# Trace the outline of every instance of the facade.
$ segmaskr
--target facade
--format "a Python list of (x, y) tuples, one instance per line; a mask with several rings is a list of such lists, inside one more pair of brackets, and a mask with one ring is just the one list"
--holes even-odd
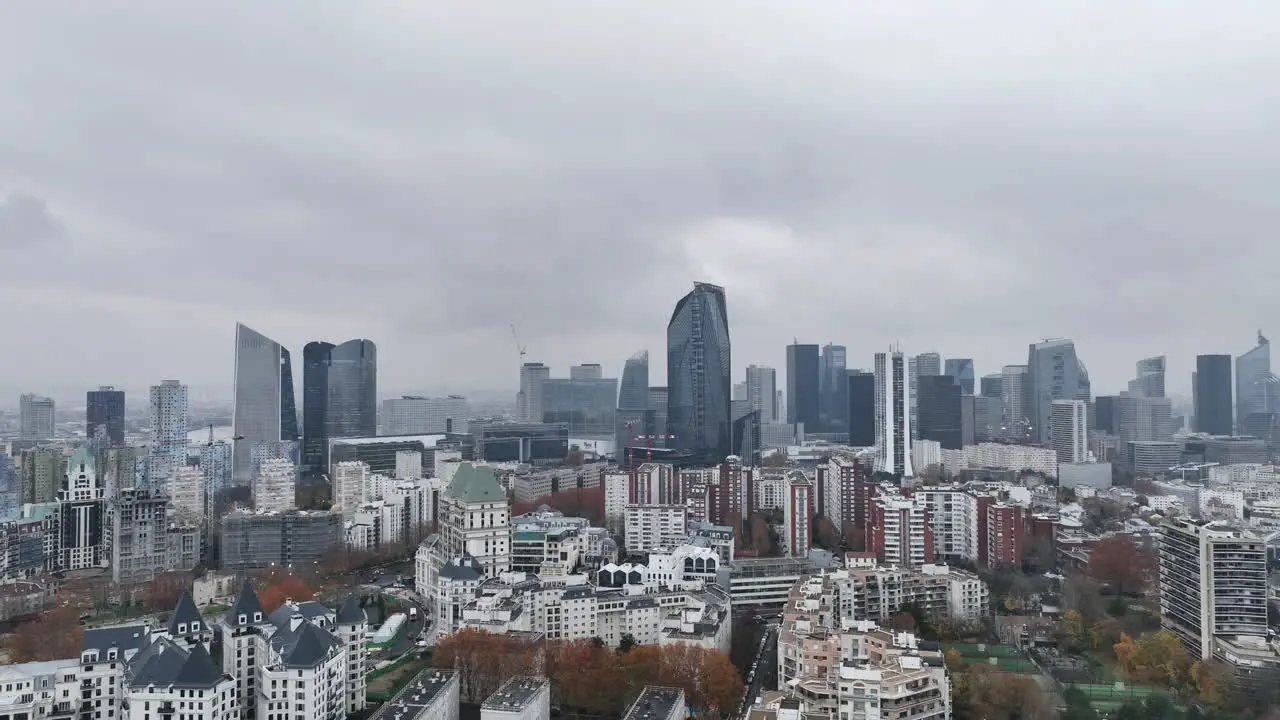
[(108, 560), (105, 544), (106, 502), (104, 488), (98, 481), (93, 459), (83, 447), (67, 460), (65, 477), (57, 500), (59, 520), (58, 566), (65, 570), (74, 570), (104, 567)]
[(27, 393), (20, 396), (19, 438), (23, 440), (41, 440), (50, 439), (56, 436), (55, 404), (52, 398)]
[(1031, 344), (1028, 351), (1027, 376), (1028, 395), (1027, 404), (1033, 438), (1044, 445), (1051, 441), (1051, 423), (1052, 401), (1063, 399), (1080, 400), (1088, 403), (1091, 399), (1091, 387), (1087, 370), (1076, 354), (1072, 340), (1060, 339)]
[(107, 504), (107, 521), (110, 543), (109, 562), (114, 583), (148, 582), (158, 574), (174, 569), (167, 566), (168, 547), (167, 540), (169, 498), (161, 492), (144, 487), (123, 489), (116, 493)]
[(520, 390), (517, 396), (517, 420), (528, 423), (543, 423), (542, 382), (550, 378), (550, 368), (542, 363), (523, 363), (520, 372)]
[(943, 374), (953, 377), (964, 395), (975, 395), (975, 377), (974, 364), (972, 358), (951, 358), (945, 360)]
[(152, 442), (147, 463), (147, 482), (154, 487), (163, 488), (186, 462), (188, 431), (188, 389), (177, 380), (164, 380), (161, 384), (150, 388), (149, 407)]
[(461, 463), (440, 498), (439, 524), (443, 547), (443, 557), (472, 557), (484, 570), (487, 576), (495, 576), (509, 570), (511, 565), (511, 546), (510, 509), (506, 493), (497, 480), (492, 467)]
[(816, 508), (815, 488), (802, 471), (789, 471), (787, 478), (786, 496), (783, 507), (784, 528), (783, 549), (786, 554), (793, 556), (806, 556), (812, 547), (813, 530), (812, 523)]
[(97, 441), (112, 445), (123, 445), (125, 441), (125, 392), (110, 386), (102, 386), (98, 390), (86, 392), (86, 437), (91, 441)]
[(1236, 410), (1236, 430), (1238, 434), (1263, 434), (1253, 428), (1262, 428), (1269, 432), (1272, 428), (1274, 415), (1278, 412), (1277, 399), (1280, 394), (1280, 388), (1270, 366), (1270, 341), (1259, 330), (1256, 347), (1236, 358), (1235, 369)]
[(1161, 355), (1140, 360), (1136, 363), (1135, 378), (1129, 382), (1129, 392), (1149, 397), (1165, 397), (1166, 356)]
[(934, 561), (934, 533), (930, 524), (926, 504), (916, 499), (893, 496), (880, 496), (875, 499), (872, 509), (870, 533), (871, 539), (868, 550), (875, 553), (878, 560), (885, 565), (906, 568), (916, 568)]
[(541, 386), (542, 416), (538, 422), (565, 424), (571, 437), (613, 437), (616, 431), (615, 421), (618, 393), (618, 380), (611, 378), (594, 377), (592, 373), (585, 377), (581, 372), (577, 378), (552, 378), (543, 380)]
[(786, 351), (787, 373), (786, 381), (787, 423), (796, 426), (803, 426), (807, 432), (816, 432), (820, 430), (821, 385), (820, 354), (819, 346), (815, 344), (801, 344), (797, 342), (788, 346)]
[(369, 484), (370, 470), (366, 463), (357, 461), (347, 461), (337, 463), (332, 467), (331, 480), (334, 507), (340, 510), (348, 519), (358, 506), (367, 501), (366, 490)]
[(846, 384), (848, 396), (848, 443), (855, 447), (876, 447), (877, 414), (876, 409), (877, 386), (875, 374), (852, 370), (847, 373)]
[(383, 400), (381, 433), (383, 435), (417, 435), (455, 433), (463, 434), (468, 432), (469, 405), (465, 397), (456, 394), (444, 397), (405, 396), (400, 398)]
[(667, 445), (714, 463), (731, 454), (731, 347), (724, 288), (706, 283), (696, 283), (693, 290), (677, 303), (667, 327), (667, 420), (669, 433), (675, 436)]
[(819, 396), (820, 414), (819, 427), (813, 428), (810, 432), (837, 433), (847, 432), (847, 347), (839, 345), (828, 344), (822, 347), (819, 376)]
[(1193, 393), (1195, 424), (1195, 431), (1212, 435), (1231, 435), (1234, 427), (1233, 399), (1232, 394), (1232, 359), (1230, 355), (1210, 354), (1196, 356), (1196, 369), (1193, 375)]
[(777, 400), (778, 394), (776, 372), (775, 368), (753, 365), (749, 365), (746, 369), (746, 386), (748, 409), (752, 411), (760, 410), (760, 423), (765, 424), (779, 422), (780, 416)]
[(236, 341), (233, 410), (233, 435), (240, 439), (234, 444), (233, 483), (243, 486), (251, 485), (254, 477), (253, 452), (256, 446), (289, 443), (296, 445), (299, 438), (297, 414), (290, 352), (278, 343), (238, 322), (236, 329)]
[(469, 424), (474, 443), (473, 455), (475, 459), (491, 462), (517, 462), (535, 464), (557, 464), (564, 461), (569, 451), (569, 428), (567, 423), (553, 423), (529, 422), (515, 423), (495, 421), (474, 421)]
[(353, 339), (337, 345), (320, 341), (308, 343), (303, 349), (303, 435), (301, 453), (301, 469), (306, 474), (320, 474), (326, 470), (326, 456), (329, 438), (366, 437), (377, 435), (377, 347), (371, 340)]
[(255, 512), (241, 510), (226, 514), (221, 520), (221, 561), (225, 570), (243, 570), (276, 566), (311, 566), (323, 559), (325, 554), (343, 542), (342, 516), (339, 512), (322, 511)]
[(904, 477), (912, 477), (915, 473), (912, 467), (910, 445), (913, 434), (909, 401), (911, 394), (911, 381), (903, 354), (898, 351), (875, 354), (876, 404), (876, 471), (886, 472)]
[(1051, 406), (1050, 428), (1051, 432), (1051, 444), (1056, 454), (1059, 463), (1082, 463), (1088, 460), (1087, 404), (1080, 400), (1054, 400)]
[(269, 512), (284, 512), (295, 508), (296, 480), (297, 471), (292, 461), (281, 459), (272, 459), (262, 463), (253, 484), (252, 495), (255, 510)]
[(641, 553), (672, 546), (688, 536), (687, 513), (685, 505), (671, 504), (667, 505), (653, 504), (630, 504), (625, 507), (624, 524), (624, 545), (629, 553)]
[(505, 682), (501, 687), (482, 703), (480, 713), (481, 720), (549, 720), (551, 707), (551, 687), (548, 679), (541, 677), (513, 677)]
[(915, 378), (917, 385), (917, 419), (915, 438), (938, 442), (942, 449), (960, 450), (963, 446), (962, 389), (950, 375), (922, 375)]
[(457, 720), (459, 716), (460, 698), (460, 684), (457, 670), (425, 668), (398, 693), (374, 712), (369, 720)]
[(1034, 426), (1031, 412), (1030, 399), (1031, 391), (1029, 369), (1027, 365), (1007, 365), (1002, 368), (1000, 384), (1002, 406), (1002, 420), (1000, 424), (999, 437), (1013, 439), (1026, 439), (1029, 428)]

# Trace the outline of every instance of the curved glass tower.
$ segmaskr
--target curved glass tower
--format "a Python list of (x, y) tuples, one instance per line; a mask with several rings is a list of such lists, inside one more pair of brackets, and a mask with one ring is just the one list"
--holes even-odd
[(667, 328), (668, 379), (668, 431), (675, 436), (667, 446), (688, 451), (708, 462), (718, 462), (731, 453), (731, 382), (730, 341), (724, 288), (707, 283), (695, 283), (694, 289), (677, 303)]
[(627, 410), (648, 410), (649, 394), (649, 356), (648, 351), (640, 351), (628, 359), (625, 363), (620, 383), (620, 387), (617, 408)]
[(308, 343), (304, 349), (303, 408), (303, 436), (302, 461), (304, 473), (326, 472), (327, 442), (333, 438), (372, 437), (377, 431), (376, 345), (371, 340), (353, 339), (338, 345), (320, 341)]
[(1271, 373), (1270, 350), (1269, 340), (1259, 330), (1255, 347), (1235, 359), (1236, 401), (1236, 434), (1262, 434), (1270, 430), (1273, 415), (1276, 411), (1275, 403), (1276, 389), (1275, 376)]
[(298, 427), (290, 353), (278, 343), (242, 324), (237, 322), (233, 405), (234, 459), (234, 484), (247, 485), (252, 481), (253, 471), (252, 459), (255, 447), (297, 442)]

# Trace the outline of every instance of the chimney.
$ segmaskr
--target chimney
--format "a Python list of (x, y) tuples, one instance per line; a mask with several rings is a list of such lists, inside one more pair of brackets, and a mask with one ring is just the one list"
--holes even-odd
[(295, 631), (302, 623), (304, 619), (301, 614), (296, 613), (290, 616), (290, 630)]

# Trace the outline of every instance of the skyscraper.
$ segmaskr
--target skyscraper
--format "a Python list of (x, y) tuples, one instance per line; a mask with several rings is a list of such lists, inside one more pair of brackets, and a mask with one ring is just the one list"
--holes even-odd
[(731, 453), (731, 349), (724, 288), (706, 283), (695, 283), (694, 289), (676, 304), (667, 329), (668, 393), (668, 429), (675, 437), (668, 445), (716, 462)]
[(908, 399), (912, 382), (906, 361), (901, 351), (875, 354), (876, 404), (876, 434), (877, 448), (875, 470), (905, 477), (914, 477), (911, 461), (911, 447), (912, 431)]
[(746, 369), (747, 398), (750, 410), (760, 410), (760, 423), (767, 424), (778, 422), (780, 414), (777, 401), (777, 390), (776, 369), (769, 367), (749, 365)]
[(188, 425), (188, 389), (177, 380), (164, 380), (160, 385), (150, 387), (149, 407), (150, 427), (152, 435), (152, 444), (146, 460), (146, 481), (149, 486), (157, 490), (167, 487), (174, 475), (186, 462)]
[(927, 375), (914, 379), (918, 383), (917, 396), (917, 410), (918, 424), (915, 435), (916, 438), (938, 442), (943, 449), (959, 450), (963, 447), (962, 436), (961, 388), (951, 375)]
[(945, 361), (943, 374), (953, 377), (961, 389), (962, 394), (973, 395), (975, 388), (975, 376), (973, 360), (969, 358), (952, 358)]
[(930, 352), (910, 357), (908, 361), (908, 371), (911, 381), (911, 385), (908, 398), (912, 431), (914, 432), (918, 429), (918, 379), (925, 376), (934, 376), (942, 374), (942, 359), (939, 353)]
[(820, 362), (820, 411), (819, 426), (810, 430), (832, 433), (847, 433), (848, 414), (847, 391), (847, 348), (841, 345), (829, 344), (822, 347)]
[(28, 393), (20, 396), (20, 439), (29, 440), (41, 440), (53, 438), (56, 434), (55, 405), (53, 399)]
[(877, 387), (875, 374), (851, 369), (847, 374), (849, 434), (848, 444), (855, 447), (874, 447), (878, 444), (876, 431), (878, 419), (876, 408)]
[(542, 389), (542, 382), (550, 378), (550, 368), (542, 363), (534, 362), (527, 362), (522, 365), (520, 373), (520, 389), (517, 396), (517, 418), (524, 422), (543, 423)]
[(807, 432), (819, 431), (820, 403), (820, 371), (819, 346), (815, 344), (801, 344), (797, 342), (788, 346), (786, 351), (787, 373), (786, 380), (787, 422), (792, 425), (803, 424)]
[(1054, 400), (1051, 406), (1051, 417), (1050, 421), (1051, 443), (1059, 463), (1079, 463), (1086, 462), (1088, 455), (1087, 404), (1080, 400)]
[(90, 440), (101, 439), (112, 445), (123, 445), (125, 436), (125, 392), (110, 386), (101, 386), (98, 390), (86, 392), (86, 437)]
[(307, 475), (326, 472), (328, 440), (332, 438), (371, 437), (377, 434), (377, 347), (371, 340), (353, 339), (337, 345), (326, 342), (311, 342), (304, 346), (302, 471)]
[(1135, 377), (1129, 384), (1129, 392), (1154, 398), (1165, 397), (1165, 387), (1166, 357), (1162, 355), (1139, 360), (1136, 364)]
[(1270, 341), (1259, 331), (1256, 346), (1236, 359), (1235, 368), (1236, 396), (1236, 431), (1240, 434), (1259, 434), (1260, 429), (1269, 430), (1272, 416), (1276, 411), (1276, 379), (1270, 368)]
[(1002, 373), (992, 373), (981, 377), (979, 391), (981, 396), (991, 398), (1003, 398), (1002, 381), (1003, 377)]
[(278, 343), (242, 324), (237, 322), (233, 407), (233, 431), (235, 438), (233, 466), (233, 483), (244, 486), (251, 485), (254, 473), (253, 454), (255, 446), (289, 443), (296, 445), (299, 433), (290, 352)]
[(1196, 431), (1213, 435), (1231, 435), (1233, 430), (1232, 386), (1232, 359), (1231, 355), (1215, 354), (1197, 355), (1196, 362), (1196, 370), (1193, 376), (1193, 396)]
[(1002, 368), (1000, 384), (1002, 407), (1002, 417), (998, 434), (1001, 438), (1014, 438), (1025, 439), (1026, 428), (1029, 423), (1028, 412), (1028, 395), (1030, 391), (1027, 365), (1007, 365)]
[(1028, 352), (1027, 375), (1028, 396), (1027, 400), (1028, 414), (1031, 425), (1031, 436), (1037, 443), (1050, 443), (1050, 420), (1052, 401), (1062, 399), (1091, 401), (1091, 391), (1089, 378), (1086, 368), (1077, 356), (1073, 341), (1066, 339), (1056, 339), (1030, 344)]
[(654, 414), (649, 405), (649, 352), (645, 350), (636, 353), (626, 360), (619, 385), (615, 423), (616, 427), (615, 445), (618, 459), (625, 457), (625, 449), (636, 444), (636, 437), (658, 434), (654, 426)]

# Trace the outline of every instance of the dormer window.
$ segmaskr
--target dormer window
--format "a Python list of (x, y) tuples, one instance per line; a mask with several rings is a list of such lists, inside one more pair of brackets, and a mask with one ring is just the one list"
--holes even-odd
[(183, 622), (178, 624), (178, 633), (181, 635), (185, 635), (187, 632), (187, 623)]
[(247, 620), (247, 616), (244, 614), (240, 614), (238, 617), (238, 624), (242, 624), (240, 625), (246, 624)]
[(262, 620), (262, 613), (260, 612), (255, 612), (254, 615), (254, 621), (257, 622), (261, 622)]
[(113, 648), (108, 649), (107, 658), (109, 661), (113, 661), (117, 660), (118, 656), (118, 649)]
[(194, 634), (200, 632), (200, 621), (195, 621), (191, 623), (191, 630)]

